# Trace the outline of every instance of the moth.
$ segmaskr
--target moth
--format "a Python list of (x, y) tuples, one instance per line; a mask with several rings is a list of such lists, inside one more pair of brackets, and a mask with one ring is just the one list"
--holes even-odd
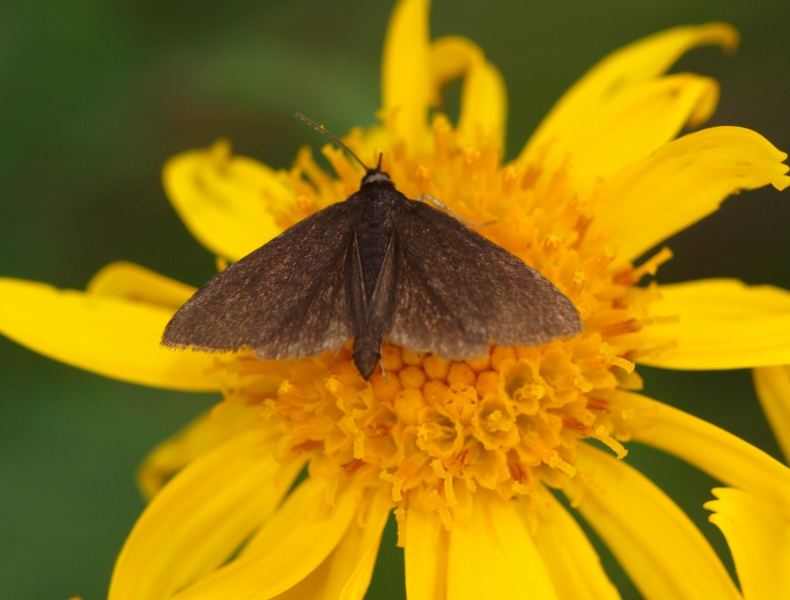
[(353, 337), (353, 360), (363, 378), (369, 379), (380, 359), (383, 339), (416, 352), (428, 352), (450, 359), (470, 359), (486, 354), (491, 343), (508, 346), (535, 346), (582, 331), (581, 317), (571, 301), (544, 277), (515, 256), (490, 241), (460, 221), (423, 201), (411, 200), (397, 190), (388, 174), (381, 170), (381, 156), (377, 168), (369, 168), (323, 127), (297, 115), (336, 141), (367, 169), (359, 190), (345, 200), (312, 214), (209, 280), (175, 314), (166, 327), (161, 344), (167, 347), (229, 352), (249, 347), (262, 359), (309, 357), (340, 347)]

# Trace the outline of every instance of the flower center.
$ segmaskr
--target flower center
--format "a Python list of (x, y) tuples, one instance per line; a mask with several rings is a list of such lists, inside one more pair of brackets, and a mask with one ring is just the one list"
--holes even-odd
[[(398, 143), (384, 150), (383, 170), (389, 172), (398, 189), (413, 199), (423, 192), (440, 199), (470, 221), (497, 221), (479, 231), (542, 273), (575, 303), (584, 321), (585, 331), (571, 340), (558, 340), (537, 348), (492, 346), (486, 356), (466, 361), (454, 361), (385, 344), (380, 365), (366, 383), (351, 362), (350, 346), (311, 361), (279, 361), (276, 365), (248, 358), (241, 361), (241, 387), (227, 397), (265, 404), (265, 419), (279, 434), (277, 457), (285, 461), (297, 456), (310, 458), (310, 473), (342, 485), (351, 478), (360, 486), (391, 486), (392, 500), (403, 507), (408, 503), (436, 512), (448, 529), (473, 492), (483, 487), (507, 498), (518, 495), (534, 501), (548, 487), (561, 487), (576, 474), (574, 459), (578, 439), (594, 438), (622, 457), (626, 451), (618, 440), (628, 436), (609, 399), (614, 389), (642, 387), (631, 359), (657, 349), (641, 348), (636, 332), (658, 321), (649, 317), (645, 307), (659, 296), (653, 287), (635, 287), (645, 274), (650, 274), (672, 254), (666, 249), (639, 267), (607, 272), (615, 254), (600, 237), (588, 240), (588, 229), (595, 216), (583, 201), (568, 190), (567, 173), (562, 169), (549, 178), (540, 175), (541, 165), (515, 164), (500, 168), (498, 151), (491, 143), (469, 148), (456, 145), (449, 122), (440, 116), (435, 119), (433, 152), (411, 159)], [(297, 193), (297, 203), (279, 217), (285, 226), (331, 203), (343, 200), (359, 186), (359, 177), (340, 152), (327, 148), (323, 151), (341, 178), (335, 181), (302, 152), (288, 176)], [(357, 132), (347, 142), (364, 157), (365, 140)]]

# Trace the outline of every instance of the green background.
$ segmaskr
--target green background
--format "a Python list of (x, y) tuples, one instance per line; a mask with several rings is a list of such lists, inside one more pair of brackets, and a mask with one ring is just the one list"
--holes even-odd
[[(370, 125), (378, 105), (381, 44), (392, 3), (315, 0), (286, 1), (8, 0), (0, 3), (0, 274), (80, 289), (102, 265), (122, 258), (199, 286), (214, 273), (213, 257), (190, 237), (167, 202), (160, 184), (161, 163), (170, 155), (228, 136), (237, 151), (278, 167), (288, 167), (299, 146), (325, 143), (291, 115), (301, 111), (341, 134), (355, 124)], [(134, 469), (149, 449), (217, 400), (216, 396), (159, 391), (117, 382), (50, 361), (1, 338), (0, 355), (0, 600), (63, 599), (78, 593), (88, 600), (104, 597), (115, 556), (143, 506), (133, 480)], [(726, 19), (744, 35), (741, 47), (732, 59), (709, 47), (691, 52), (674, 69), (713, 75), (722, 84), (722, 100), (711, 124), (733, 124), (757, 129), (781, 149), (790, 150), (790, 6), (789, 2), (649, 1), (567, 2), (562, 0), (461, 2), (435, 0), (431, 15), (432, 35), (462, 34), (478, 42), (504, 74), (509, 92), (508, 154), (511, 158), (560, 94), (604, 54), (640, 37), (674, 25)], [(790, 289), (789, 195), (765, 188), (731, 199), (719, 212), (669, 241), (677, 257), (660, 270), (660, 282), (714, 276), (738, 277), (750, 283), (770, 283)], [(679, 373), (643, 368), (648, 394), (721, 425), (779, 457), (778, 448), (759, 409), (748, 372)], [(730, 564), (729, 552), (701, 506), (716, 483), (683, 462), (633, 444), (627, 460), (644, 471), (684, 507)], [(403, 598), (402, 553), (394, 547), (394, 530), (389, 527), (368, 598)], [(603, 550), (607, 568), (626, 599), (640, 596)], [(450, 112), (457, 111), (458, 85), (450, 87)]]

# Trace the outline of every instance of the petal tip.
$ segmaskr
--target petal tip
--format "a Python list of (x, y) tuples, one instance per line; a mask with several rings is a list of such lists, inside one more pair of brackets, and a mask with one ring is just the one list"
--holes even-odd
[(714, 22), (701, 26), (701, 30), (705, 32), (702, 38), (702, 43), (716, 44), (729, 54), (734, 54), (740, 42), (740, 34), (736, 28), (728, 23), (722, 22)]

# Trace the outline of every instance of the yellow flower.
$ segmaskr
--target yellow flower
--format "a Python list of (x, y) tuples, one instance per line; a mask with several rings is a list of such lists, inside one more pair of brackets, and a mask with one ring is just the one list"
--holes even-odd
[[(382, 125), (349, 133), (345, 142), (370, 163), (382, 151), (384, 169), (407, 197), (431, 194), (471, 221), (497, 221), (479, 231), (540, 271), (576, 304), (584, 321), (584, 334), (537, 348), (495, 348), (484, 358), (458, 363), (385, 345), (382, 361), (388, 374), (361, 380), (346, 349), (309, 360), (259, 361), (249, 352), (221, 355), (164, 350), (157, 343), (170, 316), (195, 290), (130, 263), (111, 264), (94, 276), (86, 292), (60, 291), (39, 283), (0, 279), (0, 331), (52, 358), (117, 378), (163, 388), (222, 391), (222, 403), (152, 453), (140, 470), (141, 487), (151, 500), (117, 559), (110, 599), (299, 598), (362, 598), (370, 580), (384, 524), (393, 508), (398, 521), (409, 599), (470, 598), (607, 599), (619, 597), (580, 526), (550, 490), (564, 494), (602, 538), (647, 599), (774, 598), (789, 597), (790, 470), (766, 454), (709, 423), (642, 395), (634, 363), (681, 369), (756, 368), (757, 387), (767, 406), (787, 409), (790, 359), (790, 292), (721, 279), (671, 285), (639, 284), (672, 255), (664, 248), (637, 267), (631, 262), (668, 237), (713, 212), (729, 194), (770, 184), (781, 190), (790, 184), (784, 155), (754, 131), (719, 126), (674, 138), (684, 126), (700, 125), (714, 110), (719, 89), (713, 80), (691, 74), (663, 74), (685, 50), (705, 43), (733, 48), (738, 34), (724, 24), (675, 28), (626, 47), (600, 62), (561, 99), (513, 162), (501, 165), (507, 103), (502, 78), (477, 45), (461, 37), (428, 38), (428, 0), (401, 0), (395, 9), (384, 44)], [(247, 158), (232, 156), (226, 142), (173, 157), (165, 167), (164, 183), (172, 202), (194, 235), (223, 260), (237, 260), (307, 215), (345, 198), (359, 187), (360, 170), (331, 145), (322, 149), (339, 177), (324, 172), (303, 149), (291, 170), (278, 172)], [(663, 491), (622, 460), (628, 440), (638, 440), (684, 459), (727, 485), (708, 506), (731, 546), (743, 589), (740, 593), (704, 537)], [(436, 110), (446, 83), (463, 76), (461, 115), (456, 126)], [(309, 474), (289, 494), (305, 465)]]

